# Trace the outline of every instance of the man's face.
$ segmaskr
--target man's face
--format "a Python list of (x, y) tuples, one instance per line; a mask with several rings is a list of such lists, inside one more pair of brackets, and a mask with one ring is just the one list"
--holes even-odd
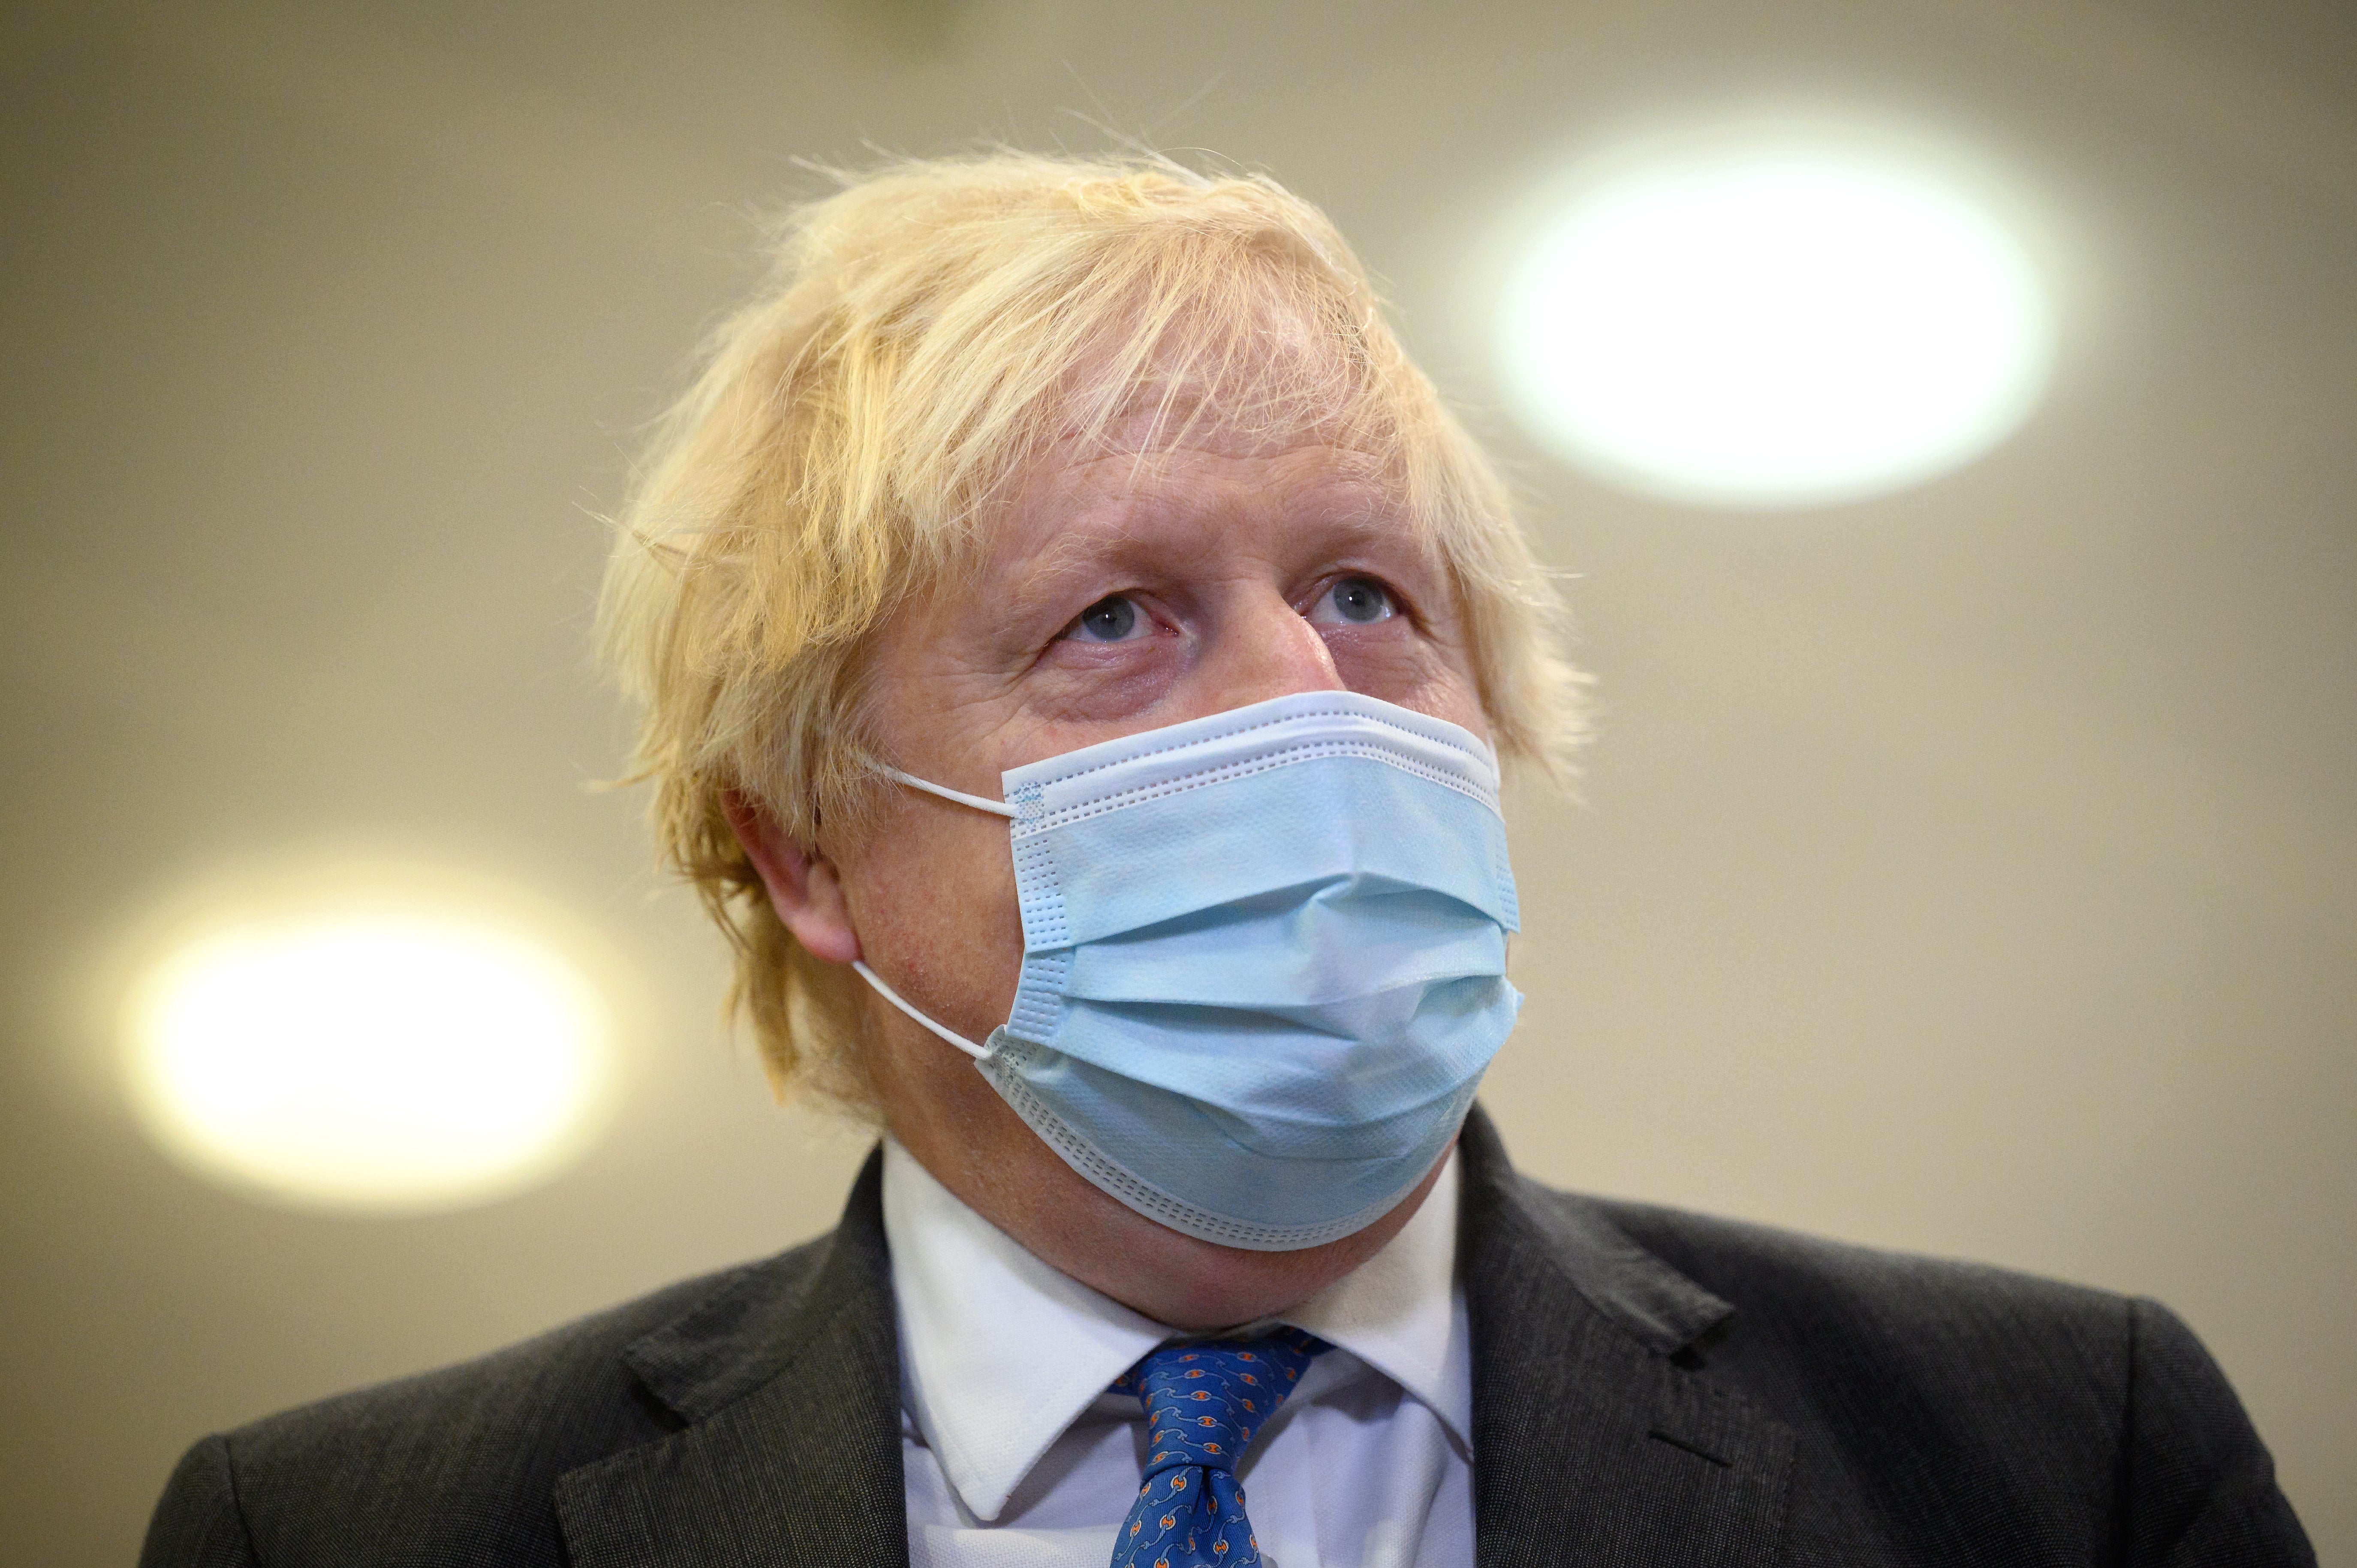
[[(1307, 439), (1254, 444), (1212, 440), (1161, 452), (1055, 453), (1035, 465), (989, 529), (979, 569), (905, 607), (883, 629), (872, 660), (869, 697), (885, 760), (925, 779), (996, 800), (1001, 771), (1095, 743), (1295, 693), (1347, 688), (1487, 734), (1451, 580), (1366, 456)], [(1135, 1306), (1167, 1321), (1224, 1324), (1292, 1305), (1373, 1250), (1411, 1216), (1422, 1193), (1361, 1236), (1296, 1253), (1246, 1253), (1181, 1236), (1127, 1210), (1064, 1166), (953, 1049), (872, 997), (871, 1064), (892, 1130), (945, 1185), (1049, 1262), (1104, 1289), (1091, 1265), (1109, 1251), (1150, 1254), (1157, 1269), (1200, 1277), (1200, 1292)], [(856, 843), (825, 845), (862, 957), (916, 1007), (976, 1042), (1007, 1018), (1024, 945), (1006, 822), (914, 790), (901, 790)]]

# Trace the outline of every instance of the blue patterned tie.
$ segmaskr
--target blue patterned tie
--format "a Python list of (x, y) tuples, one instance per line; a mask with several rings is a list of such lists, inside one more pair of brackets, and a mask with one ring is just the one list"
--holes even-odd
[(1293, 1388), (1311, 1359), (1330, 1347), (1302, 1330), (1285, 1328), (1267, 1337), (1170, 1345), (1152, 1352), (1112, 1386), (1139, 1395), (1148, 1418), (1147, 1454), (1140, 1492), (1116, 1540), (1111, 1568), (1257, 1568), (1263, 1560), (1244, 1512), (1244, 1498), (1233, 1469), (1244, 1448)]

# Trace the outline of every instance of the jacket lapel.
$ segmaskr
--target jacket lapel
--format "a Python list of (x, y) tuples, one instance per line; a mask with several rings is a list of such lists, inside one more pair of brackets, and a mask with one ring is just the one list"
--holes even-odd
[(812, 1562), (905, 1566), (908, 1557), (899, 1412), (899, 1370), (889, 1271), (880, 1216), (881, 1155), (871, 1157), (854, 1187), (842, 1222), (831, 1238), (755, 1268), (679, 1320), (635, 1343), (625, 1358), (649, 1392), (687, 1424), (677, 1433), (566, 1474), (556, 1487), (556, 1504), (571, 1559), (584, 1568), (716, 1568)]
[(1675, 1568), (1768, 1563), (1779, 1557), (1794, 1443), (1792, 1432), (1713, 1381), (1695, 1349), (1731, 1316), (1731, 1307), (1632, 1244), (1593, 1206), (1516, 1177), (1490, 1121), (1477, 1109), (1460, 1135), (1468, 1180), (1459, 1243), (1472, 1340), (1477, 1560), (1482, 1568), (1567, 1563)]
[[(1733, 1309), (1626, 1240), (1595, 1207), (1516, 1177), (1491, 1122), (1477, 1108), (1461, 1134), (1466, 1177), (1460, 1259), (1472, 1337), (1477, 1559), (1481, 1568), (1579, 1563), (1596, 1568), (1727, 1568), (1770, 1563), (1779, 1556), (1794, 1442), (1790, 1431), (1714, 1383), (1696, 1349), (1726, 1323)], [(635, 1343), (626, 1359), (650, 1394), (685, 1423), (681, 1431), (565, 1475), (554, 1496), (571, 1558), (585, 1568), (721, 1568), (818, 1561), (905, 1567), (908, 1558), (899, 1412), (899, 1367), (880, 1204), (881, 1158), (870, 1158), (831, 1238), (752, 1269), (681, 1319)]]

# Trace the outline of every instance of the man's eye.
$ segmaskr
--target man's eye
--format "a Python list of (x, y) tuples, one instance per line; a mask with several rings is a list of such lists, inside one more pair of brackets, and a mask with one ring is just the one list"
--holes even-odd
[(1367, 624), (1388, 618), (1397, 612), (1392, 594), (1382, 583), (1368, 577), (1344, 577), (1327, 591), (1312, 607), (1308, 618), (1316, 624)]
[(1088, 642), (1118, 642), (1132, 639), (1145, 629), (1146, 620), (1129, 597), (1114, 594), (1092, 604), (1063, 631), (1064, 639)]

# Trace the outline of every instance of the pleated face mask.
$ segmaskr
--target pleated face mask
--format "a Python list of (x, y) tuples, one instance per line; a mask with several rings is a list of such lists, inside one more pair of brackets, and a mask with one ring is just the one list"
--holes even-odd
[(1424, 1178), (1456, 1133), (1523, 1000), (1505, 979), (1506, 941), (1519, 921), (1491, 748), (1461, 727), (1355, 693), (1318, 692), (1285, 697), (1090, 746), (1003, 773), (1003, 803), (894, 773), (902, 783), (1008, 817), (1026, 949), (1011, 1016), (979, 1047), (921, 1015), (860, 962), (857, 970), (890, 1002), (968, 1055), (1025, 1122), (1083, 1176), (1139, 1213), (1205, 1240), (1265, 1251), (1306, 1248), (1352, 1233), (1385, 1215)]

